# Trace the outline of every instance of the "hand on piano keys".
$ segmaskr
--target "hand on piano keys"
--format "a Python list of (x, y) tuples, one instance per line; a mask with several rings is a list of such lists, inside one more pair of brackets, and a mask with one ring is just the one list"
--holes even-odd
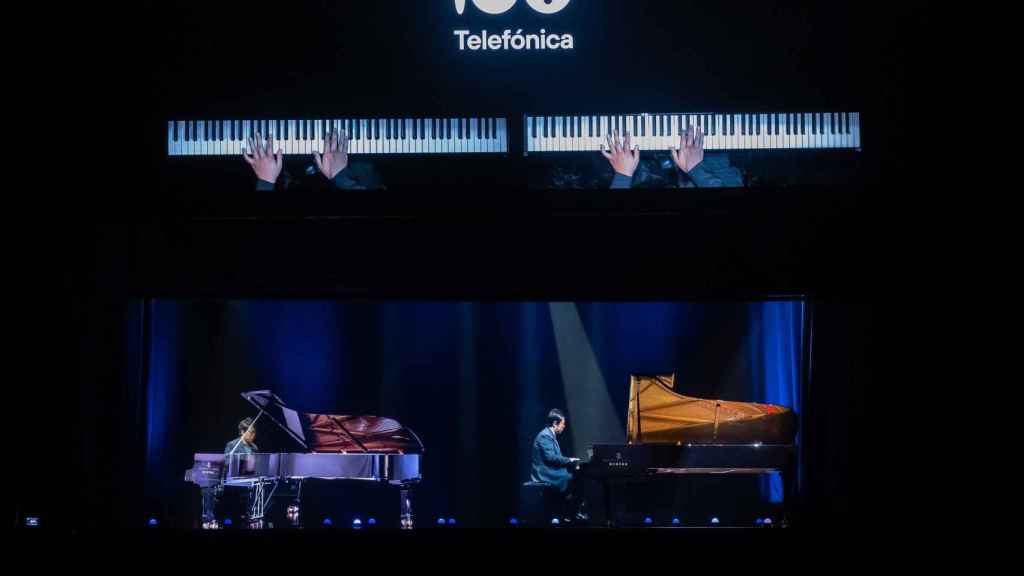
[(313, 152), (314, 160), (318, 169), (328, 180), (332, 180), (348, 166), (348, 151), (350, 139), (346, 131), (343, 130), (339, 133), (333, 130), (328, 133), (324, 146), (324, 154)]
[(678, 168), (685, 173), (689, 174), (692, 170), (702, 163), (704, 159), (704, 133), (700, 126), (695, 127), (688, 127), (685, 133), (681, 136), (678, 151), (674, 148), (670, 148), (670, 152), (672, 159)]
[(639, 164), (640, 156), (639, 146), (633, 144), (630, 132), (626, 130), (623, 140), (617, 130), (607, 135), (606, 140), (601, 149), (601, 153), (611, 164), (615, 172), (631, 178), (634, 174)]
[(242, 152), (244, 160), (251, 166), (260, 180), (272, 184), (276, 183), (283, 169), (283, 158), (281, 150), (276, 147), (272, 134), (266, 141), (258, 131), (254, 137), (248, 139), (248, 149)]

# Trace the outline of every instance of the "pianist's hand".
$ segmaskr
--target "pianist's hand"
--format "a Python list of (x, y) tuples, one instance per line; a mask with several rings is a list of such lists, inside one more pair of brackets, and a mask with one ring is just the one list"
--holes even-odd
[(348, 156), (348, 151), (349, 139), (347, 134), (344, 130), (339, 134), (333, 131), (329, 133), (325, 141), (324, 150), (324, 154), (320, 154), (314, 153), (314, 159), (320, 172), (330, 180), (332, 180), (347, 167), (349, 161)]
[(618, 131), (614, 131), (614, 137), (611, 133), (607, 137), (604, 146), (608, 148), (608, 152), (602, 148), (601, 153), (611, 164), (616, 173), (621, 174), (628, 177), (632, 177), (638, 167), (640, 156), (639, 148), (633, 149), (630, 132), (626, 131), (624, 142), (620, 139)]
[(669, 150), (673, 160), (679, 169), (688, 174), (704, 161), (704, 135), (701, 127), (693, 127), (687, 129), (686, 133), (681, 137), (680, 148), (678, 152), (673, 148)]
[(283, 169), (283, 159), (280, 149), (275, 150), (273, 135), (265, 141), (258, 132), (255, 138), (248, 139), (248, 151), (243, 153), (244, 160), (252, 167), (260, 180), (275, 184)]

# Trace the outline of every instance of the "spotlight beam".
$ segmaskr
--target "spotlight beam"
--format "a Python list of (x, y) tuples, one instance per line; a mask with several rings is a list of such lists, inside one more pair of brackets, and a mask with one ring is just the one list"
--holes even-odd
[(570, 420), (568, 431), (573, 455), (580, 458), (586, 448), (596, 443), (621, 444), (625, 442), (625, 434), (622, 422), (616, 412), (590, 341), (585, 330), (575, 303), (550, 303), (552, 322), (565, 394), (567, 400)]

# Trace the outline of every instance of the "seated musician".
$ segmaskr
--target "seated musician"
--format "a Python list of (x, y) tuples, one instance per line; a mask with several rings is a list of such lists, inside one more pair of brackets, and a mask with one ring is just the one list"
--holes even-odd
[[(676, 167), (676, 175), (679, 187), (694, 188), (743, 187), (742, 173), (731, 165), (727, 154), (710, 155), (705, 159), (704, 142), (704, 135), (700, 127), (689, 128), (681, 138), (680, 150), (670, 149), (671, 158)], [(634, 149), (630, 133), (626, 132), (624, 139), (616, 132), (606, 137), (608, 150), (602, 150), (601, 154), (608, 160), (615, 172), (611, 189), (628, 189), (634, 186), (634, 175), (640, 165), (640, 151), (638, 147)]]
[[(376, 178), (371, 170), (350, 165), (348, 152), (349, 138), (345, 132), (338, 133), (331, 131), (326, 138), (323, 154), (314, 153), (313, 157), (319, 174), (325, 177), (334, 189), (347, 190), (363, 190), (380, 187), (375, 182)], [(279, 187), (289, 188), (292, 180), (285, 170), (281, 151), (275, 149), (273, 136), (264, 140), (258, 132), (255, 138), (248, 139), (248, 150), (253, 152), (243, 152), (243, 158), (253, 169), (258, 179), (256, 191), (272, 191)]]
[[(225, 447), (224, 452), (225, 456), (233, 454), (252, 454), (258, 451), (258, 446), (254, 443), (256, 436), (256, 430), (252, 418), (247, 418), (238, 423), (239, 437), (228, 442)], [(202, 529), (219, 529), (215, 516), (215, 509), (220, 496), (223, 491), (222, 485), (201, 488), (202, 498)]]
[(258, 452), (258, 448), (254, 441), (256, 437), (256, 430), (252, 418), (246, 418), (238, 424), (239, 438), (229, 441), (225, 447), (225, 455), (238, 454), (252, 454)]
[(566, 420), (564, 415), (560, 410), (554, 409), (548, 413), (548, 426), (539, 432), (533, 444), (532, 455), (531, 481), (546, 484), (556, 489), (568, 501), (574, 499), (569, 485), (573, 478), (569, 468), (578, 463), (580, 459), (566, 457), (562, 455), (557, 438), (566, 428)]

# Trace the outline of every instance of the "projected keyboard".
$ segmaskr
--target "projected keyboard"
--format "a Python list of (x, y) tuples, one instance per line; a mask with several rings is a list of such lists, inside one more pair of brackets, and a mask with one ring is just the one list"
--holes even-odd
[(507, 154), (509, 149), (508, 123), (505, 118), (406, 118), (290, 120), (244, 120), (168, 121), (167, 126), (167, 146), (169, 156), (240, 156), (248, 147), (248, 139), (258, 132), (265, 137), (273, 134), (276, 147), (286, 155), (306, 155), (323, 151), (325, 137), (332, 130), (346, 132), (350, 138), (349, 153), (364, 155), (436, 155), (459, 154)]
[(526, 153), (573, 152), (598, 152), (605, 144), (607, 135), (617, 130), (621, 136), (627, 131), (631, 134), (633, 144), (643, 150), (658, 150), (679, 149), (681, 136), (688, 126), (701, 127), (705, 135), (704, 145), (706, 150), (748, 150), (861, 149), (861, 119), (859, 113), (838, 112), (832, 113), (742, 114), (633, 114), (609, 116), (525, 116)]

